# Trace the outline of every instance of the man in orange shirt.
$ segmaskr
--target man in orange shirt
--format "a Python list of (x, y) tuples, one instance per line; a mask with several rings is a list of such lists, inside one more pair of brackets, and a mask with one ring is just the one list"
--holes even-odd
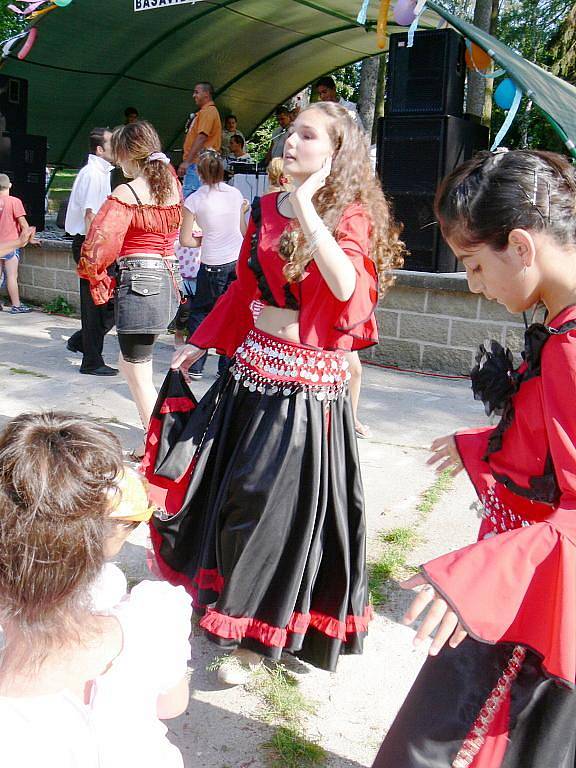
[(186, 136), (183, 149), (183, 159), (179, 169), (179, 175), (184, 176), (183, 183), (183, 193), (184, 199), (198, 189), (201, 185), (196, 166), (200, 152), (205, 149), (213, 149), (219, 152), (221, 148), (222, 136), (222, 126), (219, 113), (214, 103), (214, 88), (209, 82), (200, 82), (195, 85), (193, 93), (194, 100), (199, 109), (193, 119)]

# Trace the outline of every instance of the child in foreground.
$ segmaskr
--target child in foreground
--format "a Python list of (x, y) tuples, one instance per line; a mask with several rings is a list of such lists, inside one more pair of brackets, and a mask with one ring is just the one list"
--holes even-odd
[(521, 313), (543, 302), (547, 311), (545, 324), (532, 324), (526, 331), (522, 366), (514, 370), (510, 353), (495, 342), (480, 350), (471, 380), (476, 399), (483, 399), (487, 413), (501, 413), (500, 424), (438, 438), (431, 446), (438, 470), (467, 471), (484, 509), (477, 543), (428, 562), (403, 587), (422, 587), (404, 618), (410, 624), (428, 608), (414, 640), (418, 645), (436, 629), (428, 658), (381, 747), (373, 768), (573, 768), (576, 749), (576, 694), (576, 474), (576, 181), (573, 167), (559, 155), (533, 151), (482, 153), (453, 172), (443, 183), (436, 197), (436, 214), (445, 238), (466, 269), (470, 290), (505, 306), (512, 313)]
[(0, 659), (0, 719), (2, 726), (0, 765), (21, 767), (115, 768), (134, 765), (140, 768), (183, 768), (181, 752), (166, 739), (167, 729), (159, 720), (175, 717), (185, 710), (188, 700), (187, 661), (189, 657), (190, 601), (184, 590), (159, 582), (142, 582), (126, 597), (123, 582), (105, 569), (107, 559), (113, 557), (134, 525), (150, 516), (141, 482), (122, 465), (122, 450), (116, 437), (104, 428), (70, 413), (24, 414), (10, 421), (0, 434), (0, 614), (5, 644)]

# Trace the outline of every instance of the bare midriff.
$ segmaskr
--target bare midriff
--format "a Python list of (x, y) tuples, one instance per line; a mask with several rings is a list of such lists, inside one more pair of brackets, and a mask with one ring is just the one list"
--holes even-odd
[(255, 322), (255, 327), (259, 330), (290, 342), (300, 343), (299, 324), (299, 312), (294, 310), (280, 308), (268, 306), (264, 306)]

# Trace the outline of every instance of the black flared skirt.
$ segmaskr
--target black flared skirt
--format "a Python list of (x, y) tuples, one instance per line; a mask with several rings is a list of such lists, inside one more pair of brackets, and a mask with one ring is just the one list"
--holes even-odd
[(160, 571), (172, 582), (186, 586), (202, 616), (201, 625), (213, 641), (226, 648), (241, 646), (277, 660), (284, 649), (323, 669), (334, 670), (340, 653), (360, 653), (371, 612), (368, 602), (365, 557), (365, 518), (354, 423), (346, 384), (346, 364), (341, 353), (309, 351), (254, 331), (238, 352), (228, 373), (220, 378), (197, 405), (179, 373), (170, 372), (159, 397), (151, 427), (145, 467), (149, 482), (164, 494), (165, 514), (155, 515), (150, 526)]
[(576, 692), (543, 675), (539, 658), (531, 651), (509, 644), (486, 645), (468, 637), (458, 648), (445, 647), (438, 656), (428, 658), (381, 746), (372, 768), (513, 768), (576, 768)]

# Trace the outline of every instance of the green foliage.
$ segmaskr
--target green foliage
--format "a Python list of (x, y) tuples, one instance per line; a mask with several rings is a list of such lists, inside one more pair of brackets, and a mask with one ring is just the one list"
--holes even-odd
[(51, 377), (44, 374), (32, 371), (27, 369), (22, 368), (10, 367), (9, 372), (14, 375), (23, 375), (38, 378), (46, 379)]
[(368, 585), (372, 601), (376, 605), (384, 604), (387, 600), (391, 583), (405, 578), (414, 573), (415, 569), (407, 564), (407, 557), (412, 549), (421, 541), (417, 528), (418, 523), (423, 521), (426, 516), (431, 513), (442, 497), (453, 486), (453, 478), (448, 470), (441, 473), (430, 487), (423, 492), (417, 505), (418, 520), (414, 528), (400, 527), (381, 532), (378, 538), (381, 545), (379, 557), (368, 564)]
[(383, 604), (387, 601), (388, 582), (404, 578), (409, 570), (406, 564), (406, 558), (411, 549), (418, 543), (419, 539), (418, 535), (414, 529), (404, 527), (400, 527), (388, 531), (382, 532), (379, 537), (382, 546), (382, 550), (378, 559), (369, 564), (368, 571), (369, 590), (374, 604)]
[(68, 316), (73, 315), (75, 311), (73, 306), (70, 305), (64, 297), (60, 296), (43, 305), (43, 311), (49, 314), (54, 314)]
[(4, 40), (21, 31), (25, 28), (25, 23), (19, 16), (8, 9), (8, 5), (12, 4), (12, 0), (0, 0), (0, 40)]
[(246, 151), (253, 159), (259, 161), (263, 160), (271, 144), (273, 132), (278, 126), (276, 118), (273, 114), (257, 128), (246, 143)]
[(268, 722), (283, 722), (291, 727), (297, 726), (302, 715), (315, 713), (315, 706), (305, 698), (299, 688), (297, 679), (281, 664), (275, 664), (271, 666), (261, 665), (253, 672), (248, 686), (249, 690), (260, 698), (263, 711), (263, 719)]
[(299, 730), (289, 727), (279, 727), (270, 740), (262, 745), (268, 752), (268, 765), (272, 768), (310, 768), (326, 764), (326, 754), (321, 746), (305, 738)]
[[(560, 28), (570, 9), (573, 0), (506, 0), (501, 8), (496, 35), (501, 41), (516, 51), (525, 58), (547, 69), (551, 68), (554, 62), (553, 43), (558, 37)], [(529, 108), (528, 99), (524, 97), (518, 115), (504, 141), (505, 145), (511, 148), (538, 148), (561, 152), (564, 146), (546, 119), (537, 108)], [(492, 136), (496, 135), (505, 118), (505, 112), (494, 105), (492, 120)]]

